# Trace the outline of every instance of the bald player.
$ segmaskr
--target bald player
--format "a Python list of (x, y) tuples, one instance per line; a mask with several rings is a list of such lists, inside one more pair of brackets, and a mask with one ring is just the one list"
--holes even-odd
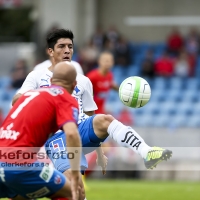
[[(53, 75), (55, 65), (60, 62), (70, 62), (72, 58), (73, 52), (73, 33), (69, 30), (62, 29), (58, 29), (51, 32), (47, 37), (48, 54), (51, 61), (51, 65), (47, 68), (30, 72), (23, 84), (16, 94), (13, 99), (13, 104), (18, 100), (21, 95), (30, 90), (34, 89), (47, 87), (51, 85), (51, 78)], [(88, 117), (88, 116), (93, 114), (97, 107), (93, 99), (93, 92), (92, 85), (89, 79), (83, 75), (78, 72), (76, 77), (77, 83), (72, 94), (74, 98), (78, 101), (79, 107), (79, 116), (78, 125), (85, 121)], [(66, 154), (65, 154), (63, 159), (54, 158), (52, 155), (56, 153), (60, 153), (59, 149), (65, 149), (66, 145), (65, 136), (62, 131), (56, 133), (54, 138), (46, 144), (47, 152), (51, 159), (56, 169), (63, 173), (70, 179), (71, 175), (70, 164)], [(85, 156), (81, 156), (81, 170), (80, 177), (84, 172), (88, 165)], [(98, 150), (99, 160), (103, 162), (102, 166), (105, 166), (106, 160), (100, 150)], [(82, 180), (80, 184), (83, 191), (84, 194), (84, 189)], [(58, 145), (61, 148), (53, 148)], [(60, 137), (61, 132), (64, 138)]]
[[(47, 196), (51, 198), (58, 197), (72, 197), (73, 200), (83, 200), (81, 195), (79, 199), (79, 186), (78, 188), (81, 148), (81, 142), (78, 130), (77, 131), (78, 109), (78, 105), (76, 100), (71, 95), (76, 84), (76, 72), (73, 66), (69, 63), (62, 63), (57, 64), (54, 68), (54, 73), (50, 83), (52, 83), (51, 87), (34, 90), (31, 90), (22, 95), (10, 111), (0, 130), (0, 137), (1, 149), (5, 156), (0, 158), (0, 164), (1, 168), (0, 177), (0, 198), (8, 197), (14, 200), (33, 199)], [(62, 173), (50, 166), (45, 166), (37, 160), (37, 156), (30, 159), (25, 159), (23, 155), (33, 153), (39, 153), (34, 149), (40, 149), (37, 147), (42, 147), (49, 136), (52, 132), (56, 132), (59, 128), (63, 130), (66, 136), (67, 150), (73, 152), (75, 147), (77, 151), (75, 158), (70, 160), (70, 165), (73, 170), (71, 174), (71, 182), (65, 178), (65, 177)], [(12, 152), (12, 158), (5, 155), (11, 155)], [(13, 165), (8, 165), (9, 163)]]

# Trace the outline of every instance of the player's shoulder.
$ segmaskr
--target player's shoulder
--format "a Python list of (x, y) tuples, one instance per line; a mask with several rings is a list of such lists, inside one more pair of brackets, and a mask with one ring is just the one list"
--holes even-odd
[(38, 79), (36, 78), (41, 75), (44, 70), (33, 70), (35, 71), (31, 71), (28, 75), (27, 77), (32, 78)]
[(92, 84), (89, 78), (81, 74), (77, 74), (77, 79), (76, 77), (77, 83), (77, 87), (76, 85), (74, 92), (72, 93), (76, 96), (77, 95), (83, 94), (85, 90), (87, 90), (92, 87)]
[(71, 64), (75, 66), (76, 66), (80, 67), (78, 66), (82, 67), (81, 66), (77, 61), (71, 60)]
[(38, 70), (34, 70), (29, 73), (29, 75), (38, 77), (39, 76), (43, 74), (45, 74), (43, 73), (47, 70), (45, 68)]
[(77, 73), (77, 78), (76, 76), (77, 83), (85, 85), (83, 84), (86, 84), (91, 83), (90, 79), (84, 75)]
[(32, 71), (28, 74), (27, 79), (31, 79), (37, 81), (35, 82), (39, 83), (43, 80), (40, 79), (46, 79), (51, 77), (52, 76), (52, 72), (47, 69), (43, 69), (39, 70), (36, 70)]
[(51, 66), (51, 61), (50, 60), (47, 60), (43, 61), (43, 62), (36, 65), (33, 70), (36, 71), (36, 70), (40, 70), (45, 69)]
[(78, 62), (72, 60), (71, 63), (75, 68), (77, 72), (77, 73), (84, 74), (83, 70), (81, 66)]

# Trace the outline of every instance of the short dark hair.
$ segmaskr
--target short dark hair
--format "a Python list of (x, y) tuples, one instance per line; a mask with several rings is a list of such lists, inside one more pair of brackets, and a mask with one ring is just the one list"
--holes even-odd
[(46, 38), (47, 46), (47, 48), (51, 48), (54, 49), (54, 47), (57, 42), (60, 38), (68, 38), (73, 41), (71, 42), (73, 43), (74, 36), (72, 31), (71, 30), (61, 29), (54, 29), (53, 31), (49, 32)]

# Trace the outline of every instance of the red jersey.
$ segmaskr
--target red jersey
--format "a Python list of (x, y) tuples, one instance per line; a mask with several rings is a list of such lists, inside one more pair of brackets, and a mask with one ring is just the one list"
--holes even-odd
[(78, 106), (77, 102), (66, 90), (61, 87), (53, 86), (47, 88), (43, 88), (27, 92), (23, 95), (20, 98), (15, 104), (4, 121), (0, 130), (0, 147), (41, 147), (46, 141), (51, 133), (54, 133), (66, 123), (72, 121), (76, 123), (78, 118)]
[(97, 70), (99, 69), (95, 69), (88, 73), (87, 76), (91, 81), (93, 85), (94, 95), (94, 100), (96, 103), (98, 107), (98, 111), (97, 109), (96, 113), (105, 113), (104, 109), (104, 105), (107, 97), (108, 95), (108, 93), (112, 86), (113, 80), (113, 76), (112, 72), (109, 72), (105, 75), (99, 74), (101, 73)]

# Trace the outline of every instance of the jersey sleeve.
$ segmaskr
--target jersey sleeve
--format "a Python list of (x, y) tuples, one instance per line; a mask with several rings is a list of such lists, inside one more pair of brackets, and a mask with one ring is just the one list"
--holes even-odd
[(93, 95), (93, 87), (91, 82), (88, 78), (87, 81), (87, 82), (84, 89), (85, 89), (83, 94), (82, 97), (83, 105), (83, 109), (85, 112), (89, 111), (93, 111), (98, 109), (96, 103), (94, 102)]
[(21, 87), (17, 92), (17, 94), (23, 94), (28, 91), (33, 89), (37, 89), (37, 83), (35, 77), (36, 76), (35, 71), (31, 71), (33, 72), (30, 72), (23, 83)]
[[(55, 105), (56, 103), (56, 116), (57, 124), (59, 128), (62, 128), (63, 125), (68, 122), (73, 122), (77, 124), (79, 112), (78, 109), (78, 104), (76, 100), (72, 97), (65, 94), (61, 95), (59, 95), (56, 100)], [(68, 101), (69, 97), (72, 100)]]
[(84, 74), (83, 70), (81, 66), (78, 62), (74, 61), (71, 61), (71, 63), (75, 68), (77, 72), (78, 73), (82, 74), (83, 76)]

